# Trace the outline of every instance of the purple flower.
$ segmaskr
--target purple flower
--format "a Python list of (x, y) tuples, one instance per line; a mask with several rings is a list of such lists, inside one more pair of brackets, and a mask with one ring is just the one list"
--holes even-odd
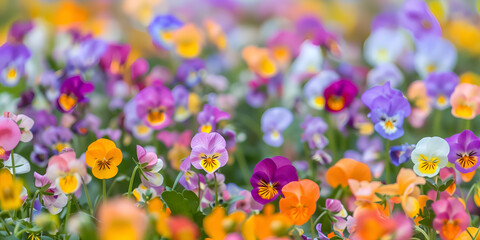
[(180, 166), (180, 170), (184, 173), (181, 177), (179, 181), (179, 182), (185, 189), (196, 192), (195, 190), (199, 189), (199, 184), (205, 183), (205, 178), (203, 175), (190, 170), (191, 168), (191, 164), (190, 157), (186, 157), (183, 161)]
[(210, 133), (210, 132), (215, 130), (216, 126), (219, 121), (229, 119), (230, 115), (226, 112), (220, 110), (216, 107), (208, 104), (205, 104), (203, 109), (202, 111), (198, 113), (197, 118), (198, 123), (200, 124), (200, 128), (197, 130), (200, 132)]
[(337, 213), (343, 210), (343, 206), (340, 200), (334, 199), (326, 199), (325, 205), (327, 210), (333, 213)]
[(377, 161), (381, 155), (383, 148), (381, 138), (377, 137), (370, 138), (367, 136), (360, 136), (357, 140), (356, 147), (357, 145), (357, 150), (347, 150), (344, 154), (344, 158), (351, 158), (361, 162), (365, 163), (369, 166), (373, 173), (375, 177), (379, 177), (383, 174), (384, 165), (383, 161)]
[(302, 140), (303, 142), (307, 141), (310, 149), (323, 149), (327, 145), (329, 141), (324, 135), (324, 134), (328, 128), (328, 126), (321, 117), (312, 117), (311, 115), (307, 115), (304, 121), (301, 126), (304, 130), (304, 134), (302, 136)]
[(257, 88), (258, 89), (248, 89), (250, 90), (246, 93), (245, 98), (246, 102), (252, 107), (254, 108), (258, 108), (262, 106), (265, 102), (267, 97), (266, 97), (265, 93), (261, 91)]
[(405, 28), (411, 32), (415, 38), (419, 39), (427, 35), (433, 35), (441, 37), (442, 31), (439, 23), (435, 17), (431, 12), (428, 7), (425, 1), (421, 0), (408, 0), (404, 2), (399, 18), (401, 26)]
[(211, 133), (203, 133), (197, 133), (193, 138), (191, 142), (191, 146), (192, 150), (190, 157), (191, 163), (196, 169), (204, 169), (206, 172), (211, 173), (215, 172), (217, 169), (223, 166), (227, 163), (228, 159), (228, 153), (226, 149), (226, 142), (224, 138), (219, 134), (215, 132)]
[(159, 15), (154, 18), (148, 27), (148, 31), (152, 38), (154, 43), (160, 47), (165, 49), (169, 49), (173, 46), (172, 39), (172, 33), (176, 30), (180, 28), (184, 24), (179, 19), (172, 15)]
[(293, 181), (298, 181), (298, 177), (296, 169), (287, 158), (280, 156), (276, 156), (271, 158), (267, 158), (261, 161), (255, 166), (253, 175), (250, 180), (250, 182), (253, 188), (251, 193), (254, 200), (261, 204), (266, 204), (275, 200), (279, 195), (283, 195), (280, 190), (287, 184)]
[(405, 133), (402, 127), (404, 118), (409, 116), (411, 112), (411, 108), (408, 101), (399, 90), (393, 89), (390, 86), (390, 82), (386, 82), (383, 86), (377, 86), (365, 91), (361, 97), (362, 102), (370, 109), (369, 117), (375, 125), (374, 128), (381, 136), (387, 139), (392, 140), (399, 138)]
[(56, 126), (57, 124), (57, 120), (55, 116), (45, 110), (42, 110), (38, 111), (32, 112), (27, 115), (32, 116), (32, 119), (35, 119), (35, 123), (32, 128), (31, 132), (36, 133), (42, 131), (47, 128), (51, 126)]
[(236, 145), (236, 132), (233, 130), (228, 128), (224, 128), (222, 131), (222, 134), (225, 138), (226, 142), (226, 146), (227, 150), (234, 149)]
[(162, 129), (170, 124), (174, 109), (174, 100), (172, 94), (169, 89), (161, 85), (154, 85), (149, 87), (148, 87), (139, 92), (135, 98), (136, 106), (136, 111), (139, 118), (142, 119), (145, 124), (156, 130)]
[(373, 86), (382, 85), (386, 82), (388, 81), (390, 82), (392, 87), (397, 87), (404, 81), (402, 73), (395, 64), (388, 63), (384, 63), (384, 64), (379, 65), (368, 72), (367, 77), (367, 82), (368, 86), (373, 87)]
[(31, 105), (35, 96), (35, 94), (33, 90), (31, 89), (29, 89), (21, 93), (19, 104), (18, 102), (17, 107), (19, 108), (23, 108)]
[(172, 94), (174, 99), (175, 105), (175, 109), (174, 120), (178, 122), (182, 122), (184, 121), (191, 116), (191, 113), (189, 109), (189, 98), (190, 94), (188, 90), (182, 85), (176, 85), (172, 90)]
[(30, 58), (31, 54), (25, 45), (21, 44), (12, 44), (6, 43), (0, 47), (0, 84), (7, 86), (13, 86), (17, 85), (20, 79), (25, 73), (25, 65), (26, 61)]
[(449, 162), (455, 164), (455, 168), (462, 173), (468, 173), (474, 171), (478, 168), (480, 162), (478, 158), (480, 151), (480, 138), (475, 135), (471, 130), (465, 130), (462, 132), (454, 135), (450, 137), (445, 139), (448, 143), (450, 147), (450, 151), (448, 157)]
[(322, 231), (322, 224), (320, 223), (316, 225), (316, 229), (318, 233), (319, 236), (319, 240), (329, 240), (330, 238), (325, 235)]
[(89, 100), (84, 95), (94, 90), (94, 85), (91, 83), (83, 82), (81, 76), (73, 76), (66, 79), (62, 84), (60, 88), (60, 94), (56, 101), (57, 106), (58, 110), (64, 113), (72, 113), (78, 103), (86, 102)]
[(266, 110), (263, 114), (261, 120), (261, 128), (264, 134), (263, 139), (267, 144), (271, 146), (278, 147), (282, 145), (283, 139), (282, 132), (289, 126), (293, 119), (293, 116), (291, 112), (285, 108), (280, 107), (271, 108)]
[(71, 147), (70, 142), (71, 141), (73, 136), (72, 132), (68, 129), (64, 127), (50, 127), (43, 132), (41, 136), (42, 143), (47, 146), (51, 148), (53, 152), (57, 154), (61, 152), (63, 149)]
[(392, 146), (389, 150), (389, 154), (391, 162), (396, 166), (398, 166), (403, 163), (409, 161), (411, 157), (411, 154), (415, 147), (415, 145), (406, 143), (405, 144), (397, 146)]
[(186, 60), (178, 67), (176, 75), (176, 79), (181, 82), (185, 84), (188, 88), (192, 88), (198, 84), (205, 78), (207, 74), (205, 62), (201, 59), (197, 58), (198, 59), (192, 59)]
[(67, 53), (67, 65), (69, 69), (84, 71), (91, 68), (99, 63), (100, 59), (106, 51), (108, 45), (105, 41), (98, 39), (90, 38), (73, 46)]
[(40, 167), (46, 167), (48, 163), (48, 160), (50, 156), (49, 149), (46, 147), (42, 145), (38, 144), (34, 144), (34, 147), (32, 152), (30, 156), (31, 161), (35, 164)]
[(455, 88), (459, 83), (459, 78), (455, 73), (451, 72), (443, 72), (441, 73), (435, 72), (429, 74), (425, 80), (425, 85), (428, 95), (433, 99), (433, 106), (440, 110), (446, 109), (450, 105), (450, 101), (449, 99)]
[(100, 60), (100, 67), (106, 72), (110, 75), (116, 77), (121, 76), (125, 67), (130, 50), (130, 45), (126, 44), (110, 44), (107, 49), (104, 53)]
[(371, 31), (373, 32), (378, 29), (385, 28), (391, 28), (393, 29), (398, 27), (399, 23), (398, 17), (398, 13), (394, 11), (388, 10), (385, 11), (380, 13), (372, 19), (371, 24)]
[(17, 21), (12, 24), (10, 28), (8, 41), (12, 43), (21, 43), (28, 32), (33, 29), (34, 25), (32, 21), (28, 20), (26, 21)]

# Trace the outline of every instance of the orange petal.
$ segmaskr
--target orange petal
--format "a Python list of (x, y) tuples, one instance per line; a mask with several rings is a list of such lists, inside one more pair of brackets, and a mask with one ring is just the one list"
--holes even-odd
[(92, 168), (92, 172), (95, 177), (99, 179), (109, 179), (114, 177), (118, 172), (118, 168), (115, 166), (110, 166), (110, 168), (105, 168), (99, 169), (101, 168), (97, 165), (96, 165)]
[(117, 148), (114, 148), (107, 152), (106, 156), (105, 154), (105, 159), (106, 159), (114, 166), (118, 166), (122, 161), (123, 156), (121, 150)]

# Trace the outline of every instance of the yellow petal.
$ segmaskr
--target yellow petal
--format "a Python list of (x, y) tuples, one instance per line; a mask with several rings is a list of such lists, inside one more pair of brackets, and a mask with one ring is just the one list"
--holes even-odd
[(92, 168), (92, 172), (95, 177), (99, 179), (109, 179), (115, 176), (118, 172), (118, 168), (115, 166), (110, 166), (110, 168), (100, 168), (98, 164)]
[(60, 189), (62, 191), (66, 194), (69, 194), (74, 192), (78, 189), (80, 185), (80, 181), (78, 175), (67, 175), (63, 177), (57, 179), (57, 185)]

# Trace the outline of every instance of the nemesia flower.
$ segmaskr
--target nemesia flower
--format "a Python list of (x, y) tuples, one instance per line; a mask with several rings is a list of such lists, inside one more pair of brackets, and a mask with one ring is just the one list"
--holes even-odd
[(325, 90), (331, 83), (340, 78), (336, 72), (329, 70), (322, 71), (313, 77), (306, 83), (304, 87), (303, 92), (308, 104), (313, 108), (320, 110), (324, 109), (326, 101), (324, 94)]
[(280, 107), (271, 108), (266, 110), (263, 114), (261, 120), (261, 128), (264, 134), (263, 139), (267, 144), (271, 146), (278, 147), (283, 144), (283, 139), (282, 132), (289, 126), (293, 119), (293, 116), (291, 112), (285, 108)]
[(109, 201), (101, 205), (97, 214), (97, 218), (99, 221), (98, 230), (99, 238), (102, 240), (127, 239), (143, 239), (148, 223), (148, 219), (142, 209), (137, 207), (133, 201), (125, 198), (118, 198)]
[(60, 94), (56, 100), (58, 110), (64, 113), (70, 113), (74, 110), (78, 103), (88, 102), (88, 99), (84, 95), (91, 92), (94, 90), (94, 86), (92, 83), (88, 83), (84, 82), (80, 76), (74, 76), (66, 79), (62, 84), (60, 88)]
[(21, 139), (21, 131), (19, 127), (16, 122), (9, 118), (1, 117), (0, 118), (0, 159), (7, 160), (10, 154), (11, 150), (15, 148), (18, 144)]
[(307, 115), (304, 121), (301, 126), (304, 130), (302, 137), (302, 141), (307, 141), (310, 149), (323, 149), (329, 142), (327, 138), (324, 135), (328, 127), (328, 125), (324, 122), (322, 118), (318, 117), (314, 117)]
[(227, 163), (228, 159), (228, 153), (226, 149), (226, 143), (224, 138), (219, 134), (215, 132), (209, 133), (203, 133), (198, 133), (192, 138), (191, 145), (192, 151), (190, 155), (190, 160), (192, 165), (197, 169), (204, 169), (207, 173), (211, 173), (215, 172), (218, 168), (222, 167)]
[(419, 74), (420, 76), (425, 77), (430, 73), (435, 72), (439, 72), (452, 71), (456, 63), (457, 59), (457, 52), (455, 48), (449, 41), (439, 37), (429, 35), (419, 40), (417, 40), (416, 45), (417, 51), (416, 51), (414, 60), (415, 64), (415, 69)]
[(416, 144), (416, 148), (412, 151), (411, 156), (412, 161), (415, 165), (413, 169), (417, 175), (421, 176), (432, 177), (438, 174), (441, 168), (445, 167), (448, 162), (447, 154), (448, 156), (450, 149), (448, 142), (443, 139), (439, 137), (424, 137)]
[(205, 232), (211, 239), (216, 240), (226, 239), (226, 235), (231, 232), (239, 232), (241, 223), (246, 219), (246, 214), (241, 211), (237, 211), (230, 214), (226, 216), (226, 210), (222, 207), (217, 207), (212, 210), (212, 212), (204, 218), (203, 223), (204, 228)]
[(277, 74), (278, 69), (275, 62), (273, 58), (267, 49), (262, 48), (258, 48), (254, 46), (246, 46), (242, 51), (242, 56), (250, 70), (258, 75), (263, 78), (268, 78), (272, 77)]
[(425, 81), (418, 80), (411, 83), (408, 88), (407, 93), (407, 97), (412, 103), (412, 109), (411, 114), (408, 119), (411, 125), (416, 128), (422, 127), (426, 119), (429, 115), (431, 111), (431, 103), (430, 105), (431, 100), (428, 95), (427, 90), (425, 85)]
[(154, 85), (149, 87), (145, 88), (137, 94), (135, 98), (136, 106), (136, 112), (139, 118), (143, 120), (146, 125), (156, 130), (162, 129), (170, 124), (174, 109), (174, 100), (172, 95), (169, 89), (161, 85)]
[(336, 164), (329, 168), (326, 174), (326, 179), (328, 183), (331, 187), (335, 188), (340, 185), (344, 187), (348, 186), (348, 179), (354, 179), (360, 181), (370, 181), (372, 177), (371, 178), (371, 173), (369, 167), (365, 164), (352, 159), (344, 158), (339, 160)]
[(203, 41), (203, 35), (201, 31), (192, 23), (187, 24), (183, 25), (174, 31), (173, 31), (171, 35), (174, 46), (175, 51), (180, 57), (187, 58), (192, 58), (196, 57), (200, 54), (202, 50)]
[(451, 198), (438, 200), (432, 204), (432, 208), (436, 215), (433, 221), (433, 225), (434, 229), (438, 231), (441, 239), (445, 240), (449, 240), (456, 239), (455, 237), (465, 230), (466, 230), (470, 222), (470, 218), (465, 210), (465, 207), (459, 199), (451, 197)]
[(450, 148), (450, 152), (448, 154), (448, 162), (455, 164), (455, 168), (462, 173), (468, 173), (476, 170), (480, 163), (478, 159), (480, 151), (480, 138), (475, 135), (471, 130), (465, 130), (461, 132), (445, 139), (448, 143)]
[(230, 115), (226, 112), (220, 110), (216, 107), (208, 104), (204, 105), (204, 106), (202, 111), (198, 113), (197, 118), (198, 123), (200, 124), (200, 128), (197, 130), (200, 132), (210, 133), (211, 131), (215, 131), (217, 123), (222, 120), (230, 119)]
[(20, 141), (23, 142), (29, 142), (32, 140), (33, 136), (32, 132), (30, 131), (34, 125), (34, 121), (29, 117), (23, 114), (16, 115), (12, 113), (8, 112), (4, 112), (4, 117), (7, 117), (11, 119), (17, 123), (19, 128), (21, 132), (21, 136)]
[(405, 39), (402, 32), (398, 29), (381, 28), (372, 32), (369, 37), (365, 40), (364, 47), (364, 58), (370, 65), (375, 66), (386, 63), (392, 63), (398, 59), (403, 50), (405, 43)]
[(368, 72), (367, 77), (367, 84), (371, 87), (379, 85), (384, 85), (385, 82), (390, 82), (391, 86), (395, 88), (396, 87), (403, 83), (404, 79), (404, 78), (401, 71), (399, 70), (397, 66), (391, 63), (386, 63), (377, 66)]
[(159, 46), (165, 49), (171, 49), (173, 46), (173, 32), (183, 26), (183, 23), (173, 15), (157, 15), (151, 22), (148, 27), (148, 31), (154, 43)]
[(57, 155), (50, 158), (47, 168), (46, 176), (48, 177), (49, 181), (55, 184), (56, 188), (60, 190), (66, 194), (74, 193), (78, 190), (82, 183), (82, 177), (85, 184), (89, 180), (87, 175), (85, 163), (82, 161), (76, 159), (74, 150), (70, 150)]
[(67, 205), (68, 199), (67, 195), (62, 191), (55, 186), (57, 185), (52, 183), (46, 175), (47, 174), (43, 175), (43, 176), (36, 172), (35, 171), (33, 175), (35, 179), (35, 187), (42, 188), (48, 185), (46, 192), (53, 194), (51, 195), (42, 195), (43, 204), (51, 214), (57, 214), (61, 212), (63, 208)]
[(23, 187), (22, 181), (15, 179), (13, 175), (6, 169), (0, 169), (0, 205), (1, 209), (5, 211), (14, 210), (20, 208), (23, 203), (21, 199), (21, 194)]
[(404, 118), (409, 116), (411, 112), (411, 107), (406, 98), (402, 95), (401, 91), (390, 88), (390, 82), (386, 82), (383, 86), (377, 86), (365, 91), (361, 97), (362, 101), (371, 111), (369, 114), (370, 118), (375, 125), (375, 130), (383, 137), (387, 139), (392, 140), (399, 138), (405, 133), (402, 127)]
[(141, 174), (140, 173), (142, 183), (145, 187), (149, 188), (154, 186), (158, 186), (162, 185), (163, 181), (163, 176), (159, 172), (163, 167), (163, 163), (162, 159), (158, 158), (156, 154), (152, 152), (148, 152), (141, 146), (137, 145), (136, 149), (137, 153), (137, 157), (140, 165), (142, 166), (146, 164), (145, 166), (140, 168)]
[(92, 172), (95, 177), (99, 179), (109, 179), (113, 177), (117, 174), (118, 170), (117, 166), (122, 162), (123, 156), (121, 150), (117, 148), (114, 142), (110, 140), (101, 138), (95, 141), (89, 145), (87, 150), (85, 154), (85, 159), (88, 166), (92, 168)]
[(477, 93), (480, 91), (480, 87), (476, 85), (465, 83), (461, 83), (455, 87), (454, 91), (450, 97), (450, 103), (452, 107), (451, 111), (452, 115), (458, 118), (467, 119), (473, 119), (476, 115), (480, 114), (480, 98)]
[(358, 90), (355, 84), (348, 80), (343, 80), (343, 79), (332, 83), (332, 84), (325, 89), (324, 93), (324, 97), (326, 101), (325, 109), (330, 112), (338, 112), (348, 107), (353, 101), (355, 97), (358, 92)]
[(313, 181), (308, 179), (297, 181), (293, 181), (287, 184), (282, 188), (282, 192), (285, 197), (280, 200), (279, 204), (281, 212), (287, 215), (292, 221), (296, 225), (302, 225), (308, 221), (315, 212), (316, 208), (316, 203), (320, 196), (320, 189), (318, 185)]
[(253, 188), (251, 192), (253, 199), (261, 204), (265, 204), (275, 200), (280, 195), (284, 196), (281, 191), (284, 186), (290, 182), (298, 180), (297, 171), (288, 158), (280, 156), (276, 156), (271, 158), (267, 158), (259, 162), (255, 167), (250, 182)]
[(455, 88), (459, 83), (459, 79), (456, 74), (452, 72), (448, 72), (438, 73), (435, 72), (428, 75), (426, 79), (424, 80), (426, 88), (428, 94), (433, 100), (433, 106), (438, 109), (441, 110), (445, 109), (449, 106), (450, 102), (450, 97), (453, 92)]
[(25, 65), (31, 54), (27, 47), (22, 44), (16, 44), (4, 43), (0, 48), (0, 54), (2, 57), (0, 61), (0, 84), (7, 86), (14, 86), (18, 84), (18, 83), (25, 73)]
[(403, 5), (401, 11), (399, 15), (399, 21), (400, 25), (410, 31), (415, 38), (419, 39), (427, 35), (442, 36), (442, 30), (439, 23), (428, 7), (427, 3), (421, 0), (406, 0)]
[(389, 154), (391, 162), (396, 166), (398, 166), (401, 164), (410, 160), (412, 151), (413, 151), (415, 147), (416, 146), (411, 144), (405, 143), (406, 144), (396, 146), (392, 146), (389, 150)]

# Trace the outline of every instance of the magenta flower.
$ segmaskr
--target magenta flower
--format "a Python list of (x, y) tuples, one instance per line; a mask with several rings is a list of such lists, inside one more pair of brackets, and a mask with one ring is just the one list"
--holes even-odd
[(283, 195), (280, 190), (287, 184), (293, 181), (298, 181), (298, 177), (296, 168), (291, 163), (289, 159), (281, 156), (276, 156), (271, 158), (267, 158), (261, 161), (255, 166), (253, 175), (251, 176), (250, 182), (253, 188), (251, 192), (253, 199), (259, 203), (266, 204), (275, 200), (279, 195)]
[(21, 132), (16, 122), (11, 119), (2, 117), (0, 117), (0, 159), (6, 160), (9, 158), (11, 150), (15, 148), (18, 144), (21, 138)]
[(128, 56), (130, 52), (130, 45), (126, 44), (110, 44), (100, 60), (100, 67), (111, 76), (119, 76), (123, 73)]
[(448, 157), (449, 162), (455, 164), (455, 168), (462, 173), (468, 173), (474, 171), (478, 168), (480, 162), (478, 158), (480, 153), (480, 138), (475, 135), (471, 130), (465, 130), (462, 132), (454, 135), (450, 137), (445, 139), (448, 143), (450, 147), (450, 151)]
[(356, 85), (352, 81), (343, 79), (338, 81), (334, 82), (328, 87), (324, 90), (324, 98), (326, 102), (325, 109), (330, 112), (338, 112), (348, 107), (353, 101), (355, 97), (358, 92)]
[(215, 130), (216, 128), (217, 123), (221, 120), (229, 119), (230, 115), (226, 112), (220, 110), (216, 107), (208, 104), (204, 105), (204, 106), (202, 111), (198, 113), (197, 118), (198, 123), (200, 124), (200, 128), (197, 130), (200, 132), (210, 133), (210, 132)]
[(223, 166), (227, 163), (228, 159), (228, 153), (226, 149), (226, 142), (224, 138), (219, 134), (215, 132), (211, 133), (205, 133), (197, 133), (193, 138), (191, 142), (191, 146), (192, 150), (190, 157), (191, 163), (196, 169), (204, 169), (206, 172), (211, 173), (215, 172), (217, 169)]
[(436, 216), (433, 222), (433, 226), (439, 233), (441, 239), (455, 239), (456, 236), (465, 230), (469, 227), (470, 220), (469, 216), (465, 210), (465, 208), (461, 201), (456, 198), (440, 199), (431, 205), (434, 211)]
[(174, 100), (172, 95), (169, 89), (161, 85), (154, 85), (143, 89), (143, 90), (138, 93), (135, 99), (137, 109), (136, 109), (138, 117), (143, 120), (146, 125), (156, 130), (162, 129), (170, 124), (174, 109)]
[(84, 82), (81, 77), (77, 75), (78, 76), (73, 76), (66, 79), (62, 84), (60, 88), (60, 94), (56, 101), (57, 106), (58, 110), (64, 113), (70, 113), (74, 110), (78, 103), (86, 102), (89, 100), (84, 95), (91, 92), (94, 90), (94, 85), (91, 83)]
[(140, 169), (141, 173), (141, 180), (143, 185), (148, 188), (161, 186), (163, 182), (163, 176), (159, 172), (163, 167), (163, 163), (162, 159), (158, 158), (156, 154), (152, 152), (148, 152), (141, 146), (137, 145), (136, 149), (137, 151), (137, 155), (139, 163), (142, 167)]

